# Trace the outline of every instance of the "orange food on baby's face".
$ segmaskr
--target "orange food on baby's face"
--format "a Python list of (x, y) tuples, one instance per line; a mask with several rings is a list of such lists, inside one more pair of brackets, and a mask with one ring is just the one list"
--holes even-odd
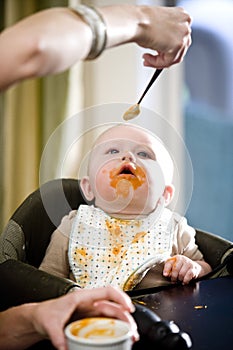
[(125, 198), (129, 197), (130, 193), (130, 191), (132, 184), (130, 180), (126, 179), (121, 179), (117, 181), (116, 186), (116, 192), (119, 197), (119, 195)]
[(117, 190), (117, 194), (124, 196), (122, 197), (126, 197), (130, 194), (130, 190), (131, 186), (134, 190), (139, 187), (145, 182), (146, 178), (144, 170), (140, 167), (135, 167), (135, 168), (128, 166), (123, 166), (121, 170), (117, 169), (112, 169), (110, 172), (110, 180), (111, 178), (110, 185)]

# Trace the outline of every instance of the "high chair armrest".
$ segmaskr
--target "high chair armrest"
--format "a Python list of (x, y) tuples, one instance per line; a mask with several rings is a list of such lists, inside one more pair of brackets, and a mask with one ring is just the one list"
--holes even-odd
[(31, 302), (37, 302), (50, 299), (56, 297), (58, 297), (67, 293), (77, 284), (69, 280), (57, 277), (43, 271), (41, 271), (34, 267), (17, 260), (10, 259), (0, 264), (0, 272), (1, 280), (0, 295), (1, 311), (9, 307)]

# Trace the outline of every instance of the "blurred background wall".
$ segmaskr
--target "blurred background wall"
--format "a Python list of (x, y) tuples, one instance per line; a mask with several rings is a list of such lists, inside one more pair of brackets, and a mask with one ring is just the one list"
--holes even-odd
[(233, 218), (232, 214), (233, 202), (233, 71), (232, 67), (233, 57), (233, 0), (184, 0), (177, 3), (186, 8), (193, 18), (192, 33), (193, 43), (185, 59), (184, 69), (186, 94), (186, 98), (184, 102), (184, 112), (185, 140), (192, 160), (194, 175), (194, 187), (191, 202), (188, 209), (187, 216), (191, 224), (233, 240)]

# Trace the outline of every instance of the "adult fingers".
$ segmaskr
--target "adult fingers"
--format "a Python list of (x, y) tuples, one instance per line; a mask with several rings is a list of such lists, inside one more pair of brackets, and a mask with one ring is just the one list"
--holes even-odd
[(98, 301), (100, 302), (95, 302), (94, 306), (95, 306), (97, 312), (99, 312), (99, 315), (103, 315), (109, 317), (117, 318), (130, 324), (130, 326), (133, 336), (134, 341), (136, 341), (139, 339), (139, 335), (137, 330), (137, 326), (135, 321), (131, 315), (126, 311), (122, 309), (120, 305), (113, 303), (105, 301)]
[(178, 56), (173, 53), (158, 53), (154, 55), (149, 53), (144, 54), (143, 57), (143, 65), (146, 66), (155, 68), (160, 69), (169, 67), (173, 64), (179, 63), (182, 60), (184, 53), (180, 52)]
[[(155, 53), (154, 55), (150, 53), (147, 53), (143, 54), (143, 64), (144, 66), (153, 67), (158, 69), (170, 67), (173, 64), (181, 63), (188, 49), (189, 45), (186, 45), (180, 50), (176, 52), (160, 53)], [(191, 43), (191, 38), (187, 41)]]
[(134, 312), (134, 307), (130, 298), (128, 295), (119, 289), (111, 286), (107, 286), (107, 287), (100, 288), (96, 288), (89, 290), (81, 290), (73, 293), (71, 294), (75, 294), (74, 298), (75, 297), (78, 303), (78, 307), (82, 309), (83, 308), (92, 305), (94, 302), (102, 300), (109, 300), (119, 304), (124, 307), (124, 309), (130, 312)]

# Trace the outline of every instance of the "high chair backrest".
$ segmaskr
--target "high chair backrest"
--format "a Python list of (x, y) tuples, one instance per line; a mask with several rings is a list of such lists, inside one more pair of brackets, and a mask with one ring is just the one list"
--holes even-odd
[(27, 197), (14, 213), (0, 237), (0, 263), (10, 258), (20, 260), (36, 267), (39, 266), (45, 254), (46, 249), (50, 240), (50, 236), (59, 224), (63, 216), (69, 213), (70, 210), (75, 209), (84, 201), (79, 189), (78, 180), (74, 179), (56, 179), (46, 183)]

